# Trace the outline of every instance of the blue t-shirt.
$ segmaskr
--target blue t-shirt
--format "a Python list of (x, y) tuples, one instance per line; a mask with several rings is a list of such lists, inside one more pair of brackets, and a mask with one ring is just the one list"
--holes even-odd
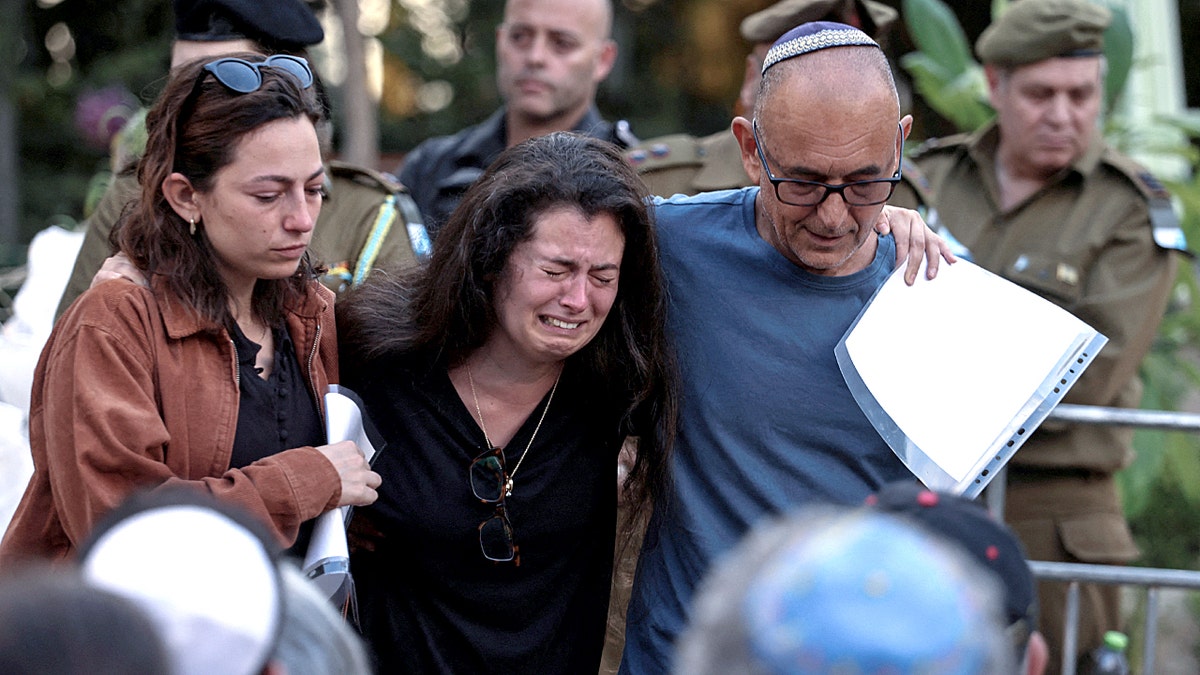
[(669, 671), (674, 640), (685, 624), (693, 591), (716, 557), (734, 546), (753, 524), (768, 515), (815, 502), (858, 504), (885, 483), (911, 476), (860, 410), (842, 378), (833, 349), (893, 267), (896, 246), (892, 237), (879, 237), (875, 259), (865, 270), (846, 276), (822, 276), (803, 271), (761, 238), (754, 225), (756, 187), (657, 201), (657, 218), (664, 269), (670, 294), (669, 321), (682, 372), (681, 420), (672, 469), (673, 489), (654, 515), (641, 556), (628, 615), (622, 672), (639, 675)]

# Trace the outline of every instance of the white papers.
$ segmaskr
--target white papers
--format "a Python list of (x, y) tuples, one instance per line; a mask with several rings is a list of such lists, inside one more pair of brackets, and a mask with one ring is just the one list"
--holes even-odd
[[(349, 554), (345, 527), (350, 507), (341, 507), (324, 513), (316, 519), (312, 536), (301, 570), (337, 605), (341, 605), (350, 589)], [(354, 441), (369, 463), (374, 458), (375, 450), (365, 431), (362, 414), (357, 397), (348, 389), (331, 384), (325, 398), (327, 429), (327, 443), (334, 443), (346, 440)]]
[(1084, 322), (1042, 298), (967, 261), (941, 265), (937, 279), (925, 280), (923, 268), (913, 288), (903, 284), (903, 268), (896, 270), (871, 300), (836, 348), (836, 356), (847, 383), (863, 411), (909, 469), (930, 488), (973, 497), (978, 494), (1059, 401), (1107, 340)]

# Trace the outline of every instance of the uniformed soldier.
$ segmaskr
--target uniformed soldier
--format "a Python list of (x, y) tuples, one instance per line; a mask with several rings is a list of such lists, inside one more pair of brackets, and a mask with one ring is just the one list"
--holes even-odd
[[(1097, 122), (1103, 99), (1103, 34), (1110, 21), (1109, 10), (1082, 0), (1023, 0), (1015, 4), (981, 35), (975, 48), (984, 66), (996, 120), (977, 132), (927, 143), (914, 158), (928, 179), (941, 226), (966, 248), (974, 262), (1058, 304), (1108, 336), (1109, 342), (1067, 395), (1065, 402), (1101, 406), (1137, 407), (1142, 397), (1138, 369), (1155, 336), (1175, 275), (1176, 260), (1170, 249), (1183, 248), (1182, 235), (1164, 189), (1143, 167), (1109, 147), (1099, 135)], [(1091, 563), (1127, 563), (1139, 555), (1124, 519), (1114, 474), (1132, 461), (1132, 429), (1101, 426), (1081, 426), (1047, 422), (1016, 453), (1009, 467), (1006, 517), (1033, 559)], [(1101, 643), (1104, 630), (1119, 629), (1118, 586), (1083, 586), (1078, 651), (1083, 653)], [(1065, 584), (1041, 584), (1042, 630), (1052, 645), (1050, 672), (1060, 671)], [(899, 190), (892, 203), (905, 204)]]
[[(322, 282), (338, 292), (362, 281), (370, 270), (378, 266), (401, 267), (413, 265), (429, 252), (430, 244), (419, 213), (407, 190), (388, 174), (336, 161), (327, 164), (327, 196), (309, 246), (315, 260), (330, 267)], [(175, 0), (176, 38), (172, 47), (172, 67), (202, 56), (214, 58), (233, 52), (298, 53), (323, 39), (323, 30), (309, 7), (300, 0)], [(113, 160), (115, 177), (85, 224), (85, 237), (56, 313), (56, 319), (90, 284), (94, 275), (112, 252), (108, 235), (126, 208), (139, 194), (135, 166), (145, 146), (144, 114), (138, 114), (121, 133)]]
[[(665, 196), (744, 187), (753, 184), (743, 167), (740, 148), (729, 128), (708, 136), (698, 137), (685, 134), (674, 134), (648, 140), (626, 152), (626, 156), (647, 184), (652, 194)], [(834, 21), (858, 27), (880, 42), (897, 19), (897, 10), (875, 0), (783, 0), (745, 18), (740, 27), (741, 36), (754, 46), (746, 58), (744, 77), (738, 100), (739, 109), (748, 112), (753, 110), (764, 58), (771, 45), (788, 30), (802, 23), (821, 20)]]

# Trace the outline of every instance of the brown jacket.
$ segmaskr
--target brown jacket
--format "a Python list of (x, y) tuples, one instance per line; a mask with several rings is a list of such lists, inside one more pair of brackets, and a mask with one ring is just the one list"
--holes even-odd
[[(243, 507), (270, 527), (283, 545), (295, 541), (300, 524), (337, 505), (342, 485), (334, 466), (313, 447), (295, 448), (263, 459), (241, 469), (229, 469), (239, 407), (239, 369), (233, 343), (227, 332), (207, 321), (169, 294), (121, 280), (106, 282), (87, 292), (60, 320), (44, 348), (34, 375), (29, 430), (34, 472), (0, 547), (0, 571), (19, 558), (68, 558), (98, 520), (136, 489), (166, 485), (190, 485)], [(287, 317), (287, 325), (310, 390), (318, 402), (328, 383), (338, 378), (332, 292), (314, 283), (302, 304)]]

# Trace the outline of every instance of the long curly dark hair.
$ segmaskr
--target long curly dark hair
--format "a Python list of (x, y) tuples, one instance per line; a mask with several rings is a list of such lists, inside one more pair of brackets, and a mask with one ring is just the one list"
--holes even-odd
[[(261, 67), (262, 84), (257, 90), (242, 94), (223, 85), (203, 67), (213, 59), (204, 58), (187, 63), (174, 70), (165, 88), (146, 116), (147, 144), (137, 170), (142, 196), (110, 234), (110, 242), (150, 277), (161, 278), (167, 290), (214, 322), (232, 329), (227, 287), (218, 273), (215, 256), (202, 228), (192, 237), (189, 224), (171, 208), (162, 190), (163, 181), (175, 171), (186, 176), (195, 190), (202, 193), (212, 190), (217, 172), (231, 163), (240, 141), (260, 127), (275, 120), (308, 117), (320, 134), (328, 122), (314, 87), (302, 87), (294, 75), (275, 67)], [(282, 320), (285, 307), (299, 298), (316, 273), (306, 252), (295, 275), (281, 280), (258, 280), (254, 292), (251, 311), (273, 326)], [(255, 63), (264, 61), (267, 57), (252, 52), (228, 55)]]
[(376, 274), (338, 301), (339, 333), (344, 373), (378, 373), (378, 364), (394, 356), (417, 355), (456, 366), (482, 345), (497, 327), (496, 291), (515, 246), (532, 238), (537, 216), (562, 206), (579, 210), (588, 220), (600, 214), (612, 215), (625, 238), (617, 297), (601, 329), (592, 341), (568, 359), (622, 411), (623, 432), (639, 438), (638, 459), (628, 477), (627, 503), (646, 505), (664, 493), (667, 477), (667, 459), (677, 424), (677, 384), (674, 357), (666, 336), (666, 297), (652, 212), (644, 184), (612, 144), (574, 133), (560, 132), (526, 141), (506, 150), (469, 190), (438, 233), (428, 266), (405, 272)]

